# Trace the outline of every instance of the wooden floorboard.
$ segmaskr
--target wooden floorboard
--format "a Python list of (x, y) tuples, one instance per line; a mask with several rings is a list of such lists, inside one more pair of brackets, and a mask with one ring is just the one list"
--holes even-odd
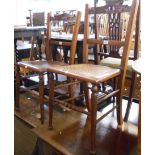
[[(45, 124), (33, 129), (34, 133), (41, 139), (45, 142), (49, 144), (53, 148), (66, 155), (89, 155), (89, 149), (90, 135), (89, 130), (90, 132), (89, 120), (85, 115), (81, 114), (72, 111), (68, 113), (62, 113), (64, 114), (58, 117), (57, 116), (55, 112), (54, 122), (54, 126), (53, 130), (48, 130), (48, 124)], [(115, 119), (109, 117), (107, 118), (106, 118), (97, 125), (96, 143), (97, 147), (97, 155), (131, 155), (136, 155), (137, 141), (137, 127), (131, 124), (128, 124), (124, 123), (123, 127), (118, 127)]]
[[(37, 142), (36, 137), (38, 136), (43, 141), (48, 144), (49, 147), (45, 147), (44, 152), (48, 152), (47, 149), (56, 150), (61, 154), (76, 155), (85, 155), (89, 154), (89, 137), (90, 139), (89, 132), (89, 119), (83, 114), (77, 112), (71, 111), (67, 111), (60, 107), (55, 107), (54, 114), (53, 123), (54, 127), (53, 130), (48, 130), (48, 110), (46, 109), (45, 123), (41, 126), (40, 120), (36, 115), (39, 111), (39, 102), (38, 98), (34, 96), (27, 93), (24, 93), (20, 95), (21, 108), (20, 112), (15, 111), (15, 155), (30, 155), (35, 147), (35, 143)], [(115, 115), (114, 113), (114, 118), (110, 115), (101, 121), (97, 126), (97, 132), (96, 136), (97, 142), (97, 155), (137, 155), (137, 126), (134, 120), (133, 124), (130, 119), (129, 123), (124, 123), (122, 127), (118, 127), (117, 124)], [(49, 155), (49, 153), (44, 153), (44, 155)], [(130, 111), (133, 115), (135, 112)]]
[[(15, 155), (31, 155), (31, 154), (33, 151), (37, 140), (37, 136), (33, 133), (31, 129), (33, 128), (26, 123), (20, 119), (18, 119), (15, 115), (14, 122), (14, 149)], [(9, 145), (8, 148), (9, 150)]]

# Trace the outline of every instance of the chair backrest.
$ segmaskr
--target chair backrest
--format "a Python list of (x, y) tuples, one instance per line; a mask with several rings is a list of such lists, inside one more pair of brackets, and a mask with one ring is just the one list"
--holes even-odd
[[(80, 25), (81, 13), (79, 10), (75, 16), (76, 16), (76, 17), (73, 23), (74, 23), (74, 28), (72, 34), (72, 38), (69, 40), (59, 41), (51, 39), (52, 31), (52, 19), (53, 19), (50, 12), (49, 14), (48, 12), (47, 24), (47, 28), (46, 45), (46, 59), (48, 60), (52, 60), (51, 49), (51, 48), (53, 45), (64, 46), (70, 47), (70, 55), (69, 64), (74, 64), (75, 53), (76, 51), (77, 41), (79, 29)], [(59, 20), (63, 20), (64, 20), (64, 15), (59, 15)], [(67, 20), (70, 24), (70, 18), (66, 18), (65, 17), (65, 21), (67, 25)], [(61, 18), (62, 16), (62, 19)]]
[(33, 26), (44, 26), (45, 24), (45, 13), (43, 12), (36, 12), (38, 13), (33, 13)]
[[(101, 9), (97, 9), (99, 10), (103, 9), (105, 11), (101, 13), (95, 11), (94, 14), (95, 32), (97, 37), (100, 33), (100, 35), (104, 35), (108, 36), (110, 40), (124, 40), (126, 35), (129, 18), (131, 7), (131, 6), (120, 4), (122, 3), (116, 3), (112, 2), (114, 3), (109, 3), (107, 4), (108, 5), (97, 7)], [(104, 55), (104, 57), (108, 57), (121, 58), (122, 54), (122, 49), (119, 48), (121, 47), (115, 46), (106, 46), (106, 52), (104, 47), (104, 51), (102, 51), (102, 55)], [(134, 59), (135, 54), (128, 58), (130, 59)], [(94, 6), (94, 10), (97, 6), (97, 5), (95, 2)], [(137, 50), (134, 50), (134, 52), (137, 52)]]
[[(119, 40), (116, 38), (111, 40), (111, 37), (110, 40), (103, 40), (99, 38), (98, 33), (95, 39), (89, 39), (89, 18), (90, 14), (94, 14), (95, 15), (107, 12), (106, 9), (108, 7), (104, 6), (102, 7), (90, 8), (87, 3), (85, 9), (85, 20), (84, 33), (83, 50), (83, 59), (84, 63), (87, 63), (88, 61), (88, 46), (89, 44), (100, 45), (107, 45), (114, 46), (119, 47), (117, 48), (123, 47), (123, 53), (121, 59), (121, 63), (120, 68), (122, 72), (121, 73), (122, 76), (121, 77), (123, 81), (121, 82), (124, 82), (126, 70), (127, 68), (128, 57), (129, 55), (130, 49), (133, 33), (135, 26), (136, 18), (139, 6), (139, 0), (133, 0), (132, 4), (130, 8), (129, 17), (130, 15), (129, 20), (127, 26), (126, 35), (124, 40)], [(97, 20), (96, 18), (96, 22), (98, 22)], [(119, 11), (122, 12), (122, 11), (123, 10)]]

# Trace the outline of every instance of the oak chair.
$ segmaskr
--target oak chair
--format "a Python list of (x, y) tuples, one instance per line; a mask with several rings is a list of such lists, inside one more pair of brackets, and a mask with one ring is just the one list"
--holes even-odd
[[(105, 8), (105, 13), (99, 15), (95, 17), (95, 33), (106, 35), (108, 35), (110, 40), (124, 40), (124, 38), (126, 34), (127, 26), (129, 18), (129, 14), (130, 6), (116, 3), (112, 2), (114, 3), (107, 4)], [(128, 119), (129, 113), (133, 98), (135, 85), (136, 76), (132, 69), (132, 62), (137, 59), (139, 52), (138, 45), (139, 47), (139, 12), (137, 15), (136, 21), (135, 32), (135, 36), (133, 36), (132, 43), (134, 45), (133, 49), (130, 50), (129, 58), (127, 67), (126, 78), (126, 82), (130, 81), (129, 94), (127, 98), (128, 98), (128, 102), (124, 119), (126, 122)], [(123, 49), (119, 47), (115, 46), (110, 46), (106, 45), (103, 47), (101, 47), (99, 52), (97, 53), (100, 55), (101, 61), (97, 55), (95, 56), (97, 63), (99, 63), (102, 65), (110, 66), (111, 67), (118, 68), (121, 62), (121, 60)], [(97, 6), (97, 2), (96, 0), (94, 5), (95, 7)], [(96, 18), (98, 18), (98, 23), (96, 22)]]
[[(139, 0), (133, 0), (132, 6), (129, 13), (130, 15), (129, 21), (125, 38), (123, 41), (119, 40), (109, 40), (105, 41), (98, 37), (98, 36), (94, 39), (89, 39), (89, 15), (96, 13), (105, 13), (105, 7), (88, 8), (90, 7), (86, 3), (85, 12), (84, 34), (83, 49), (83, 64), (73, 64), (66, 66), (51, 66), (48, 68), (48, 72), (61, 74), (73, 79), (76, 80), (76, 79), (84, 83), (85, 87), (84, 88), (84, 92), (86, 101), (87, 109), (78, 108), (74, 106), (69, 102), (72, 98), (62, 102), (63, 101), (56, 101), (74, 110), (88, 115), (89, 119), (90, 127), (90, 154), (96, 154), (96, 124), (111, 112), (115, 109), (117, 109), (117, 120), (119, 125), (122, 125), (123, 121), (122, 120), (122, 97), (124, 89), (125, 74), (127, 69), (127, 65), (131, 42), (132, 40), (132, 36), (136, 19), (137, 12), (139, 3)], [(123, 47), (123, 55), (122, 53), (121, 63), (119, 68), (115, 68), (93, 64), (88, 64), (88, 48), (89, 44), (98, 45), (105, 45), (103, 44), (120, 47)], [(97, 108), (101, 102), (106, 100), (112, 96), (116, 96), (116, 106), (115, 106), (107, 112), (101, 115), (98, 115)], [(55, 101), (53, 90), (54, 84), (53, 79), (50, 83), (50, 93), (49, 97), (50, 115), (50, 124), (52, 127), (53, 105)], [(117, 78), (118, 80), (117, 86), (110, 89), (106, 89), (102, 90), (98, 89), (98, 85), (103, 82), (106, 86), (110, 81)]]
[[(79, 12), (77, 12), (77, 16), (75, 22), (75, 27), (73, 32), (72, 39), (70, 42), (67, 42), (51, 41), (51, 22), (52, 20), (51, 15), (52, 14), (48, 13), (47, 26), (47, 35), (45, 39), (46, 45), (45, 49), (46, 51), (46, 60), (27, 61), (22, 62), (24, 61), (18, 62), (16, 64), (16, 97), (15, 106), (16, 110), (19, 110), (20, 106), (19, 100), (20, 90), (20, 72), (19, 68), (21, 67), (26, 68), (32, 71), (37, 73), (39, 78), (39, 84), (38, 82), (39, 91), (40, 105), (41, 123), (45, 122), (44, 121), (44, 106), (43, 108), (44, 102), (44, 75), (46, 72), (48, 76), (48, 78), (52, 75), (47, 73), (49, 67), (52, 66), (66, 65), (64, 64), (66, 63), (55, 61), (53, 60), (52, 55), (53, 50), (52, 45), (56, 44), (59, 45), (66, 46), (71, 47), (71, 53), (75, 54), (77, 40), (77, 36), (79, 28), (81, 13)], [(71, 59), (70, 63), (74, 63), (74, 59)]]

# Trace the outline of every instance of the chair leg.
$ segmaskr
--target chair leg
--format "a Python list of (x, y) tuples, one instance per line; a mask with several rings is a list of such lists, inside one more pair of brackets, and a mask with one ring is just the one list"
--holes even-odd
[(55, 84), (54, 79), (54, 75), (52, 73), (48, 73), (48, 78), (49, 92), (49, 124), (48, 128), (51, 129), (53, 128), (53, 122), (52, 124), (53, 116), (53, 109), (54, 95), (54, 86)]
[(19, 95), (20, 91), (19, 93), (20, 89), (19, 91), (20, 87), (20, 67), (18, 66), (16, 66), (16, 92), (15, 105), (15, 109), (18, 110), (19, 110)]
[(39, 76), (39, 90), (40, 102), (40, 106), (41, 120), (42, 125), (44, 122), (44, 78), (43, 73), (40, 73)]
[(118, 106), (116, 110), (117, 110), (117, 119), (118, 125), (122, 125), (123, 124), (122, 113), (122, 106), (123, 92), (123, 88), (122, 83), (123, 85), (124, 81), (121, 77), (121, 80), (118, 81), (118, 89), (120, 90), (117, 95), (116, 98), (116, 106)]
[(131, 85), (129, 95), (127, 106), (124, 118), (124, 121), (127, 122), (128, 120), (129, 115), (132, 103), (132, 102), (134, 91), (135, 86), (136, 76), (135, 72), (132, 72)]
[(91, 155), (95, 155), (96, 153), (96, 123), (97, 107), (97, 97), (98, 87), (99, 86), (95, 85), (92, 87), (91, 102), (91, 127), (90, 136), (91, 140), (90, 138), (91, 144), (90, 153)]
[(119, 93), (116, 99), (116, 104), (118, 105), (117, 110), (117, 119), (118, 125), (122, 125), (123, 121), (122, 116), (122, 97), (121, 93)]

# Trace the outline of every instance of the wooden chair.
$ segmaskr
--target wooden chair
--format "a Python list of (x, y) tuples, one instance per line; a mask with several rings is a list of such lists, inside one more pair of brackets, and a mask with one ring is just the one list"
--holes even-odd
[[(65, 66), (49, 66), (51, 67), (47, 70), (52, 73), (58, 73), (67, 76), (67, 77), (79, 80), (84, 83), (85, 87), (84, 89), (86, 102), (87, 106), (87, 110), (73, 106), (72, 104), (67, 102), (74, 98), (72, 98), (65, 101), (56, 101), (72, 109), (82, 113), (87, 114), (90, 119), (88, 119), (90, 127), (90, 132), (88, 132), (90, 135), (90, 154), (96, 154), (96, 124), (111, 112), (115, 109), (117, 109), (117, 120), (119, 125), (122, 125), (123, 121), (122, 120), (122, 97), (124, 89), (125, 74), (127, 69), (127, 65), (130, 48), (134, 26), (136, 19), (137, 12), (139, 3), (139, 0), (133, 0), (132, 6), (130, 10), (130, 16), (126, 36), (123, 41), (117, 40), (111, 40), (105, 41), (100, 38), (93, 39), (89, 39), (89, 15), (96, 13), (105, 13), (105, 7), (90, 8), (86, 4), (85, 13), (84, 37), (83, 46), (83, 60), (84, 64), (76, 64)], [(119, 68), (115, 68), (104, 66), (92, 64), (88, 64), (88, 48), (89, 44), (98, 45), (104, 45), (104, 44), (113, 46), (124, 47), (120, 66)], [(97, 110), (98, 105), (112, 96), (116, 96), (116, 106), (115, 106), (107, 112), (101, 116)], [(54, 86), (54, 82), (50, 81), (50, 92), (49, 99), (50, 97), (49, 103), (50, 109), (49, 114), (50, 112), (50, 124), (52, 125), (53, 106), (55, 99), (53, 95), (55, 94), (52, 91)], [(110, 81), (117, 78), (118, 80), (117, 86), (110, 89), (100, 90), (98, 89), (98, 85), (103, 82), (106, 86)], [(90, 97), (89, 90), (91, 94)]]
[[(44, 106), (43, 108), (44, 102), (44, 75), (47, 71), (50, 66), (54, 66), (65, 65), (63, 62), (53, 61), (51, 52), (52, 53), (51, 49), (53, 49), (52, 46), (54, 44), (60, 45), (60, 42), (62, 46), (67, 46), (71, 47), (71, 52), (74, 55), (76, 49), (77, 37), (79, 28), (81, 13), (77, 11), (77, 15), (75, 23), (75, 28), (74, 28), (72, 40), (69, 42), (67, 42), (51, 41), (51, 15), (52, 14), (48, 13), (47, 31), (47, 35), (45, 39), (46, 45), (46, 60), (30, 61), (25, 61), (17, 62), (16, 67), (16, 98), (15, 107), (18, 111), (20, 107), (19, 101), (20, 87), (20, 72), (19, 68), (21, 67), (26, 68), (32, 71), (37, 73), (39, 77), (39, 84), (38, 82), (39, 88), (40, 108), (41, 118), (41, 123), (45, 122), (44, 121)], [(71, 58), (70, 63), (74, 63), (74, 59), (72, 59)], [(48, 78), (50, 78), (51, 74), (48, 74)]]
[[(126, 34), (127, 26), (129, 18), (129, 10), (130, 6), (125, 5), (116, 3), (112, 2), (114, 3), (107, 4), (105, 10), (106, 10), (104, 14), (101, 14), (95, 17), (95, 21), (97, 17), (98, 19), (98, 23), (95, 23), (95, 27), (96, 33), (106, 35), (108, 35), (110, 40), (124, 40), (124, 38)], [(136, 78), (135, 74), (132, 70), (132, 62), (137, 59), (139, 53), (138, 52), (138, 45), (139, 41), (137, 40), (139, 35), (139, 18), (137, 13), (137, 19), (135, 31), (135, 39), (133, 35), (132, 43), (134, 39), (134, 49), (130, 51), (126, 75), (126, 82), (130, 82), (129, 94), (127, 98), (128, 98), (128, 103), (124, 119), (126, 122), (128, 119), (129, 113), (133, 98)], [(101, 60), (100, 61), (98, 56), (95, 56), (97, 63), (99, 63), (102, 65), (104, 65), (112, 67), (117, 68), (120, 66), (122, 54), (122, 48), (115, 46), (107, 46), (107, 45), (101, 48), (100, 47), (100, 52), (99, 52)], [(95, 2), (95, 8), (97, 4)], [(125, 90), (127, 89), (125, 86)]]
[[(56, 28), (51, 30), (54, 31), (60, 34), (61, 35), (62, 33), (71, 34), (73, 33), (75, 25), (76, 13), (78, 11), (74, 10), (67, 10), (67, 11), (57, 12), (52, 18), (52, 23), (53, 27), (54, 27)], [(52, 48), (55, 48), (54, 52), (57, 48), (57, 54), (56, 52), (52, 54), (54, 59), (56, 60), (57, 59), (57, 55), (60, 54), (62, 55), (61, 59), (64, 59), (64, 62), (67, 63), (68, 63), (69, 58), (68, 60), (70, 54), (69, 51), (70, 53), (70, 48), (68, 47), (62, 47), (61, 45), (57, 46), (56, 45)]]

